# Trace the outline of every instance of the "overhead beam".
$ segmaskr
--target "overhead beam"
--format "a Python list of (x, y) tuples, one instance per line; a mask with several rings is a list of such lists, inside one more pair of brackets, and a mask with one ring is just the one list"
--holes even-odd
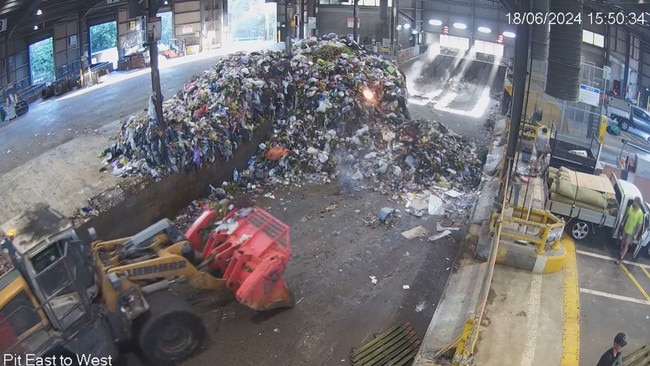
[(23, 11), (19, 17), (15, 18), (16, 20), (15, 24), (12, 25), (8, 35), (6, 39), (10, 39), (18, 25), (20, 25), (24, 19), (26, 19), (29, 15), (33, 13), (38, 9), (42, 2), (42, 0), (33, 0), (31, 1), (30, 1), (28, 6), (26, 6), (24, 11)]

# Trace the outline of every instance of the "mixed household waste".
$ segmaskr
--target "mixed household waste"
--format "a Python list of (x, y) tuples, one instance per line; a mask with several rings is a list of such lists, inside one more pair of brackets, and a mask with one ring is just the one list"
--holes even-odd
[(473, 189), (480, 183), (483, 164), (477, 156), (477, 146), (471, 141), (453, 132), (438, 122), (425, 120), (411, 120), (407, 108), (405, 78), (393, 63), (367, 52), (348, 39), (331, 37), (323, 40), (308, 40), (293, 44), (292, 58), (279, 51), (239, 53), (221, 58), (212, 68), (197, 76), (163, 106), (163, 112), (168, 128), (162, 134), (152, 104), (146, 117), (132, 117), (123, 124), (114, 144), (102, 152), (106, 169), (118, 176), (150, 176), (157, 180), (166, 175), (195, 169), (218, 161), (229, 161), (240, 144), (251, 143), (254, 130), (262, 127), (271, 129), (270, 139), (260, 145), (245, 169), (233, 172), (232, 181), (242, 187), (258, 187), (262, 184), (296, 184), (303, 179), (327, 182), (337, 181), (354, 189), (370, 188), (381, 191), (404, 192), (436, 187), (459, 193)]

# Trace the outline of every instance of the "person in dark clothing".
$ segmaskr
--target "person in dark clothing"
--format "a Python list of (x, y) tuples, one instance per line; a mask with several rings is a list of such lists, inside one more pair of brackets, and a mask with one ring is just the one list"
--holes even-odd
[(627, 344), (626, 335), (623, 333), (619, 333), (614, 337), (613, 347), (607, 350), (601, 357), (599, 361), (596, 366), (617, 366), (622, 365), (622, 349)]

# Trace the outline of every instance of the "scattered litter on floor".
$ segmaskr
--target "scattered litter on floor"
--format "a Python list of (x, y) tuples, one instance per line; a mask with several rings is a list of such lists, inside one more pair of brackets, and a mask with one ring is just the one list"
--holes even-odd
[(404, 285), (402, 286), (404, 290), (406, 290), (410, 289), (410, 286), (408, 285)]
[(464, 194), (453, 189), (450, 190), (446, 191), (445, 190), (445, 194), (453, 198), (457, 198), (463, 195)]
[(428, 240), (429, 241), (436, 241), (449, 235), (453, 232), (449, 230), (444, 230), (444, 231), (435, 235), (429, 237)]
[(433, 194), (432, 193), (429, 197), (428, 202), (428, 214), (431, 215), (437, 215), (441, 213), (443, 209), (444, 201), (439, 197)]
[(401, 235), (408, 239), (412, 239), (425, 236), (430, 232), (427, 229), (422, 226), (418, 226), (403, 232), (402, 231)]
[(395, 212), (395, 209), (388, 207), (383, 207), (379, 212), (378, 217), (381, 222), (386, 222), (390, 220), (393, 216)]
[(461, 229), (458, 227), (442, 226), (444, 225), (439, 222), (436, 223), (437, 228), (436, 228), (438, 232), (447, 231), (457, 231)]
[(377, 280), (376, 276), (369, 276), (370, 280), (371, 278), (371, 282), (374, 286), (375, 285), (377, 284)]
[(424, 310), (427, 306), (426, 305), (426, 301), (423, 301), (416, 305), (415, 310), (415, 311), (419, 313), (420, 312)]

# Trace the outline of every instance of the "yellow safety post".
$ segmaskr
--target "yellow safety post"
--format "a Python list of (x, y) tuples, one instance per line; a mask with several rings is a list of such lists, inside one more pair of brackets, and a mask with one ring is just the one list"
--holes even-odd
[(604, 144), (605, 137), (607, 132), (607, 123), (608, 119), (606, 115), (601, 115), (599, 129), (598, 138), (598, 142), (599, 140), (600, 144)]

